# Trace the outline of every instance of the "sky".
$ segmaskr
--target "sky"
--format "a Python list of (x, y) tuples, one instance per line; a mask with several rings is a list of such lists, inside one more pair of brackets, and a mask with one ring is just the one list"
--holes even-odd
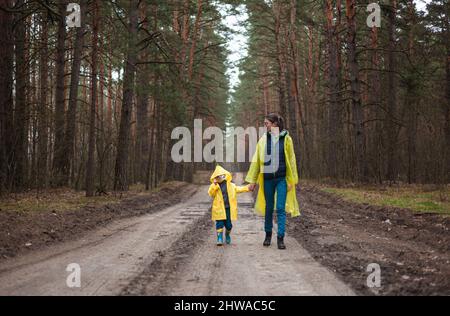
[(226, 11), (226, 6), (222, 6), (221, 12), (224, 17), (222, 23), (236, 33), (231, 35), (230, 40), (226, 45), (229, 52), (228, 61), (230, 64), (227, 74), (230, 78), (231, 89), (235, 88), (239, 83), (239, 70), (238, 63), (241, 59), (246, 57), (247, 55), (248, 38), (245, 34), (245, 28), (242, 24), (248, 19), (248, 14), (247, 16), (245, 5), (241, 5), (238, 7), (239, 15), (228, 15)]
[[(237, 33), (230, 36), (230, 40), (227, 44), (227, 48), (229, 51), (228, 62), (230, 63), (230, 67), (227, 72), (227, 74), (230, 78), (231, 89), (235, 89), (239, 84), (239, 74), (240, 72), (238, 64), (239, 60), (246, 57), (248, 52), (247, 49), (248, 43), (248, 39), (245, 35), (245, 27), (241, 24), (248, 19), (248, 16), (244, 5), (240, 5), (238, 9), (240, 13), (237, 15), (228, 15), (226, 10), (227, 6), (222, 5), (220, 10), (223, 16), (223, 20), (222, 23)], [(414, 0), (418, 10), (425, 11), (426, 5), (433, 0)]]
[(426, 5), (432, 1), (430, 0), (415, 0), (416, 4), (416, 5), (419, 11), (420, 10), (425, 11), (426, 9)]

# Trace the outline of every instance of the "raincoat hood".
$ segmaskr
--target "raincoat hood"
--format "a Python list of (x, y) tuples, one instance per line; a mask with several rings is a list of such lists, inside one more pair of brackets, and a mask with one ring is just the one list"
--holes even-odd
[[(285, 137), (289, 135), (289, 132), (286, 130), (282, 130), (284, 131), (280, 132), (279, 137)], [(267, 132), (268, 134), (273, 135), (272, 133), (268, 132)]]
[(221, 166), (217, 165), (215, 170), (210, 179), (211, 180), (211, 184), (208, 190), (209, 196), (213, 198), (212, 208), (211, 206), (212, 217), (211, 217), (213, 221), (224, 220), (228, 218), (226, 211), (224, 197), (224, 193), (221, 191), (225, 189), (222, 185), (214, 184), (213, 182), (215, 177), (222, 175), (226, 175), (225, 176), (226, 181), (221, 182), (226, 184), (226, 191), (228, 195), (228, 198), (230, 210), (230, 217), (232, 221), (237, 220), (238, 214), (237, 205), (238, 207), (237, 198), (237, 194), (247, 192), (249, 192), (249, 186), (239, 186), (235, 185), (232, 181), (232, 177), (231, 173), (226, 170)]
[(213, 173), (210, 178), (210, 182), (213, 183), (214, 180), (217, 176), (224, 175), (226, 176), (226, 181), (230, 182), (232, 181), (232, 177), (231, 173), (227, 171), (227, 170), (222, 167), (218, 165)]

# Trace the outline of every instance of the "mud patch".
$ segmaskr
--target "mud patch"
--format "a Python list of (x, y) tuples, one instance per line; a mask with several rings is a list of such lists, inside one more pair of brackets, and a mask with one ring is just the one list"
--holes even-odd
[[(288, 222), (288, 232), (298, 240), (311, 254), (319, 262), (334, 272), (360, 295), (450, 295), (450, 217), (431, 214), (418, 214), (408, 210), (391, 207), (384, 207), (353, 203), (309, 185), (301, 186), (298, 196), (303, 215)], [(366, 280), (370, 273), (365, 271), (370, 263), (378, 263), (381, 268), (381, 288), (372, 290), (367, 287)]]
[(198, 186), (180, 182), (174, 182), (162, 185), (160, 190), (124, 199), (118, 203), (99, 206), (87, 206), (78, 210), (28, 212), (12, 211), (0, 211), (0, 261), (10, 258), (60, 242), (71, 240), (81, 237), (84, 233), (107, 224), (114, 220), (153, 213), (175, 204), (188, 200), (198, 190)]
[[(169, 249), (158, 253), (158, 257), (151, 262), (144, 270), (141, 274), (134, 279), (122, 290), (121, 295), (126, 296), (142, 295), (161, 296), (169, 295), (168, 291), (171, 287), (172, 283), (176, 281), (176, 273), (180, 268), (188, 263), (195, 252), (210, 236), (211, 222), (211, 215), (208, 211), (205, 215), (196, 219), (172, 245)], [(208, 207), (205, 203), (197, 206), (200, 207)]]

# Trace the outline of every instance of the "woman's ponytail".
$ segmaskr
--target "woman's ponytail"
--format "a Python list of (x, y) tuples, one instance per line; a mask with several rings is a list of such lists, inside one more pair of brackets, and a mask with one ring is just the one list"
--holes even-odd
[(280, 132), (284, 131), (285, 128), (284, 119), (281, 115), (279, 115), (278, 122), (278, 124)]

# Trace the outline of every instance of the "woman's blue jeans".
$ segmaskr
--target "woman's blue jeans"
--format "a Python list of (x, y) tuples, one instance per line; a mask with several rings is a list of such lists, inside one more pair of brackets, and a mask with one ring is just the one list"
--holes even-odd
[(277, 192), (277, 202), (276, 207), (277, 213), (278, 237), (285, 237), (286, 215), (285, 206), (286, 202), (287, 192), (287, 185), (286, 178), (282, 177), (269, 180), (264, 180), (264, 191), (266, 203), (265, 222), (265, 231), (271, 233), (273, 228), (273, 222), (274, 202), (275, 192)]

